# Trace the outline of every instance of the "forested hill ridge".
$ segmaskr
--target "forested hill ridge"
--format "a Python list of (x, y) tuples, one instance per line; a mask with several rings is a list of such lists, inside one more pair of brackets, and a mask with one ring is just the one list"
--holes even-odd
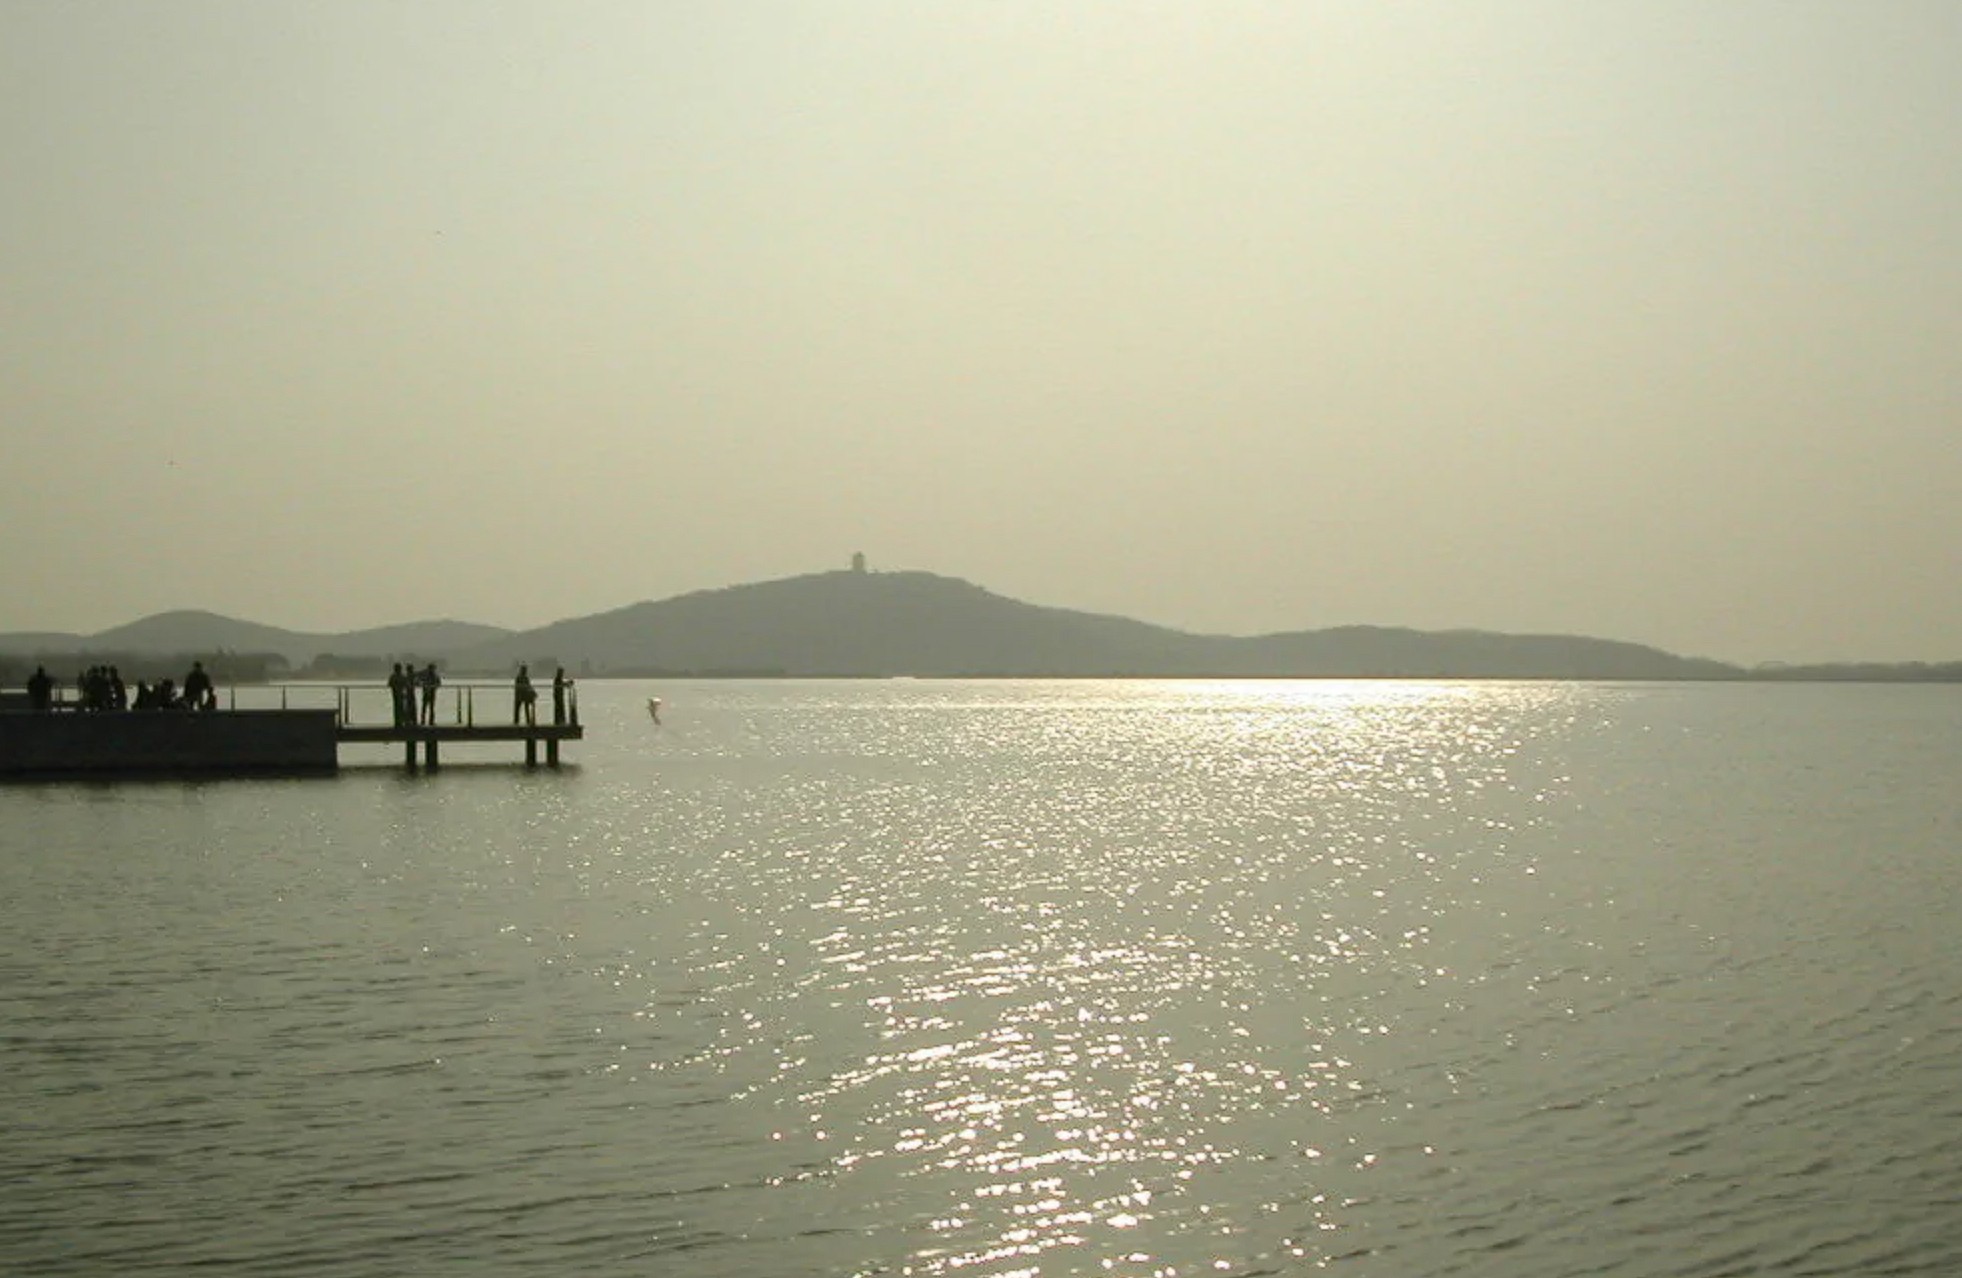
[(0, 633), (0, 654), (18, 658), (67, 656), (81, 654), (181, 654), (219, 652), (271, 654), (296, 667), (327, 653), (376, 658), (411, 652), (451, 653), (510, 634), (504, 628), (457, 621), (428, 621), (339, 633), (313, 633), (288, 630), (202, 611), (180, 610), (158, 614), (90, 635), (56, 632)]
[(837, 571), (703, 591), (523, 631), (457, 654), (458, 661), (487, 668), (546, 658), (595, 673), (833, 676), (996, 676), (1111, 677), (1132, 676), (1669, 679), (1736, 678), (1743, 672), (1723, 663), (1684, 658), (1640, 645), (1584, 638), (1354, 627), (1252, 637), (1195, 634), (1118, 617), (1034, 605), (1002, 597), (966, 581), (923, 572)]
[(1124, 618), (1022, 603), (958, 579), (922, 572), (837, 571), (695, 592), (516, 632), (465, 622), (426, 622), (339, 634), (305, 634), (193, 611), (165, 613), (91, 636), (44, 633), (0, 634), (0, 667), (45, 654), (271, 652), (297, 668), (322, 657), (436, 660), (455, 673), (507, 674), (515, 662), (560, 663), (582, 675), (1213, 677), (1347, 677), (1655, 680), (1828, 679), (1962, 681), (1962, 664), (1820, 665), (1750, 669), (1630, 643), (1584, 637), (1354, 626), (1247, 637), (1196, 634)]

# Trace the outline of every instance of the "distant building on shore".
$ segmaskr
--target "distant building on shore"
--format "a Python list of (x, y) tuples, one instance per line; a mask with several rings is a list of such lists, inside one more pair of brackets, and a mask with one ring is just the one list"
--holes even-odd
[(851, 559), (851, 571), (856, 574), (863, 574), (867, 572), (866, 557), (863, 552), (855, 552)]

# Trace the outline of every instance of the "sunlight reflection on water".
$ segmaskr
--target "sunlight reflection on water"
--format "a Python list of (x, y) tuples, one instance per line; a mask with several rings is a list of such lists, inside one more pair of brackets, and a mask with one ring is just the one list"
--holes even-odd
[[(1315, 1235), (1338, 1229), (1346, 1196), (1304, 1188), (1328, 1159), (1366, 1170), (1382, 1153), (1321, 1122), (1369, 1102), (1378, 1088), (1353, 1045), (1389, 1035), (1394, 1014), (1374, 1003), (1439, 977), (1422, 960), (1431, 922), (1457, 889), (1438, 867), (1519, 818), (1509, 797), (1505, 820), (1472, 801), (1488, 786), (1513, 795), (1506, 767), (1523, 731), (1546, 733), (1564, 719), (1560, 690), (1428, 685), (1206, 683), (1067, 688), (1066, 695), (954, 727), (983, 738), (929, 744), (944, 770), (925, 795), (889, 794), (826, 859), (826, 874), (844, 870), (844, 887), (807, 901), (809, 966), (781, 1002), (864, 1008), (876, 1040), (860, 1058), (815, 1070), (803, 1057), (776, 1082), (795, 1091), (775, 1138), (821, 1144), (828, 1177), (875, 1179), (880, 1199), (916, 1203), (931, 1237), (898, 1272), (939, 1274), (1093, 1256), (1106, 1272), (1152, 1272), (1196, 1249), (1241, 1253), (1262, 1215), (1290, 1214), (1289, 1232), (1265, 1248), (1306, 1254)], [(822, 827), (832, 798), (820, 789), (799, 794), (805, 824)], [(794, 891), (757, 905), (777, 917), (796, 908)], [(1226, 1183), (1255, 1194), (1226, 1207), (1211, 1200)], [(1415, 803), (1426, 816), (1421, 838), (1402, 825)], [(1522, 700), (1557, 712), (1522, 721)]]

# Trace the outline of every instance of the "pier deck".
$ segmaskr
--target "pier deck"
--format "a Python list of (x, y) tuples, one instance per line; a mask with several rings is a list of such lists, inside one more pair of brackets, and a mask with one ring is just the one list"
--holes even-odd
[[(583, 739), (575, 684), (568, 682), (556, 708), (533, 719), (504, 720), (504, 713), (515, 713), (509, 685), (474, 682), (444, 684), (432, 710), (434, 722), (400, 723), (393, 719), (393, 708), (368, 685), (337, 685), (333, 688), (337, 709), (336, 742), (348, 744), (404, 744), (404, 766), (415, 769), (418, 744), (424, 749), (423, 766), (433, 771), (439, 767), (442, 744), (523, 742), (527, 768), (538, 765), (539, 745), (543, 743), (546, 767), (560, 767), (560, 742)], [(477, 721), (475, 703), (481, 693), (486, 703), (486, 722)], [(420, 693), (412, 707), (422, 716)], [(548, 684), (543, 698), (549, 707), (552, 703)]]
[(349, 744), (379, 744), (402, 743), (405, 747), (405, 766), (416, 767), (416, 746), (423, 746), (425, 767), (432, 769), (440, 767), (440, 746), (445, 743), (477, 743), (524, 742), (526, 766), (536, 766), (539, 743), (545, 746), (545, 766), (560, 767), (559, 746), (562, 741), (583, 740), (583, 726), (575, 723), (481, 724), (471, 723), (406, 726), (337, 724), (336, 741)]
[[(215, 710), (84, 711), (71, 700), (58, 700), (51, 710), (36, 711), (7, 700), (0, 703), (0, 778), (77, 776), (206, 775), (335, 772), (339, 745), (402, 743), (406, 768), (416, 770), (419, 745), (424, 769), (438, 769), (443, 744), (523, 743), (525, 766), (537, 767), (542, 743), (545, 767), (559, 768), (561, 742), (583, 740), (575, 685), (568, 682), (555, 698), (548, 683), (541, 697), (548, 711), (535, 722), (506, 722), (513, 705), (509, 683), (445, 683), (430, 710), (437, 722), (407, 724), (396, 721), (392, 698), (385, 685), (292, 683), (236, 686), (224, 689)], [(485, 699), (487, 722), (477, 722), (475, 701)]]

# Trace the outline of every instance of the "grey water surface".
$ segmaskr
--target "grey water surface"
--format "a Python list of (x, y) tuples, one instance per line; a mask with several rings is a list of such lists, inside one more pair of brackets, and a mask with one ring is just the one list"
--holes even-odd
[(0, 1271), (8, 1274), (579, 1275), (1540, 1275), (1957, 1274), (1962, 1258), (1962, 689), (1876, 686), (884, 681), (583, 684), (587, 737), (562, 773), (513, 767), (514, 747), (457, 750), (437, 776), (407, 776), (384, 749), (334, 779), (17, 785), (0, 788)]

